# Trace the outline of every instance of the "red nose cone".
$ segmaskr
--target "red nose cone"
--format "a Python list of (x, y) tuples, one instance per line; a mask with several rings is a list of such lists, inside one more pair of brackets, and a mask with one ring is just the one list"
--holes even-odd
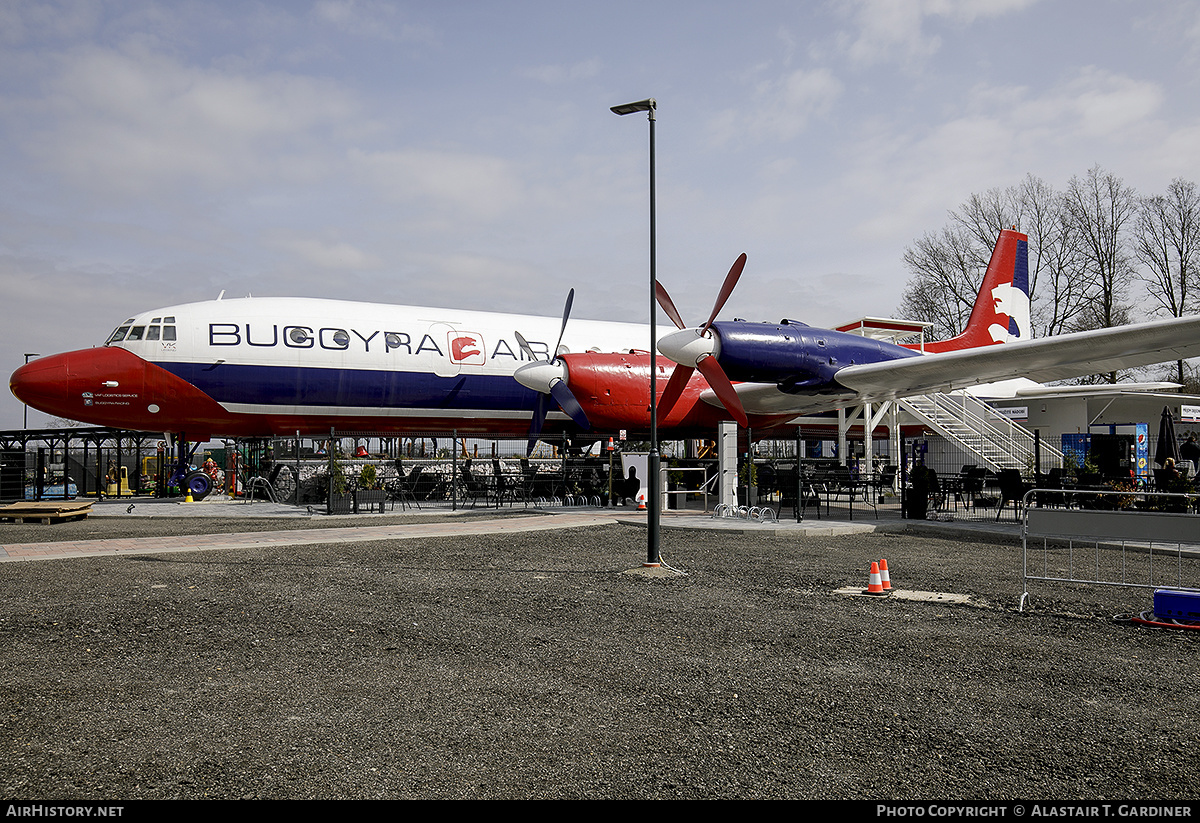
[[(243, 433), (229, 414), (210, 397), (182, 379), (122, 348), (111, 345), (39, 358), (21, 367), (10, 377), (10, 389), (22, 402), (51, 415), (94, 425), (142, 431), (183, 431), (199, 440), (207, 439), (213, 431)], [(259, 428), (246, 433), (266, 433)]]
[(32, 407), (51, 415), (88, 423), (120, 427), (129, 426), (137, 417), (144, 416), (143, 403), (146, 362), (124, 349), (106, 347), (75, 351), (36, 359), (17, 369), (10, 378), (10, 389), (18, 399)]
[(10, 390), (23, 403), (42, 411), (57, 415), (65, 402), (67, 394), (67, 355), (54, 355), (36, 359), (18, 368), (10, 377)]

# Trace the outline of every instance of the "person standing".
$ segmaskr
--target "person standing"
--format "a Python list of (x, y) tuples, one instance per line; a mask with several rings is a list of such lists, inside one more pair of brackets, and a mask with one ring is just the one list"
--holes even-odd
[(1194, 434), (1190, 434), (1185, 442), (1180, 448), (1180, 460), (1191, 461), (1193, 473), (1200, 468), (1200, 444), (1197, 444), (1196, 438)]

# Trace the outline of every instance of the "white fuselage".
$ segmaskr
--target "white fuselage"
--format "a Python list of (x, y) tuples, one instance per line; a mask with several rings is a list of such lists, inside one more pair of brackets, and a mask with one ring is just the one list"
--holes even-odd
[[(233, 414), (255, 414), (440, 418), (459, 419), (490, 416), (525, 419), (533, 405), (533, 394), (511, 378), (516, 368), (530, 360), (517, 343), (515, 332), (522, 333), (537, 359), (549, 359), (563, 323), (560, 318), (305, 298), (243, 298), (186, 304), (143, 312), (127, 321), (110, 337), (109, 345), (121, 347), (196, 386)], [(649, 325), (571, 319), (563, 335), (559, 353), (590, 351), (611, 352), (650, 349)]]

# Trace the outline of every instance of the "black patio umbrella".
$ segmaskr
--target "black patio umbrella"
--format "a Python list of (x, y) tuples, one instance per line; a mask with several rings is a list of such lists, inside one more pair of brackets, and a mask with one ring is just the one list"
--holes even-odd
[(1174, 429), (1173, 417), (1169, 407), (1165, 406), (1162, 412), (1154, 460), (1159, 466), (1164, 466), (1168, 457), (1178, 463), (1179, 456)]

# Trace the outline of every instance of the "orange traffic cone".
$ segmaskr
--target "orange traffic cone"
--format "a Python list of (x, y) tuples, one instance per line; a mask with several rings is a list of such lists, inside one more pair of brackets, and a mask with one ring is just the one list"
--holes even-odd
[(645, 499), (644, 495), (638, 495), (638, 504), (637, 511), (646, 511)]
[(885, 592), (890, 592), (892, 588), (886, 559), (880, 559), (879, 564), (882, 590)]
[(882, 587), (879, 564), (873, 560), (870, 567), (869, 582), (868, 588), (864, 592), (864, 594), (873, 595), (883, 595), (887, 594)]

